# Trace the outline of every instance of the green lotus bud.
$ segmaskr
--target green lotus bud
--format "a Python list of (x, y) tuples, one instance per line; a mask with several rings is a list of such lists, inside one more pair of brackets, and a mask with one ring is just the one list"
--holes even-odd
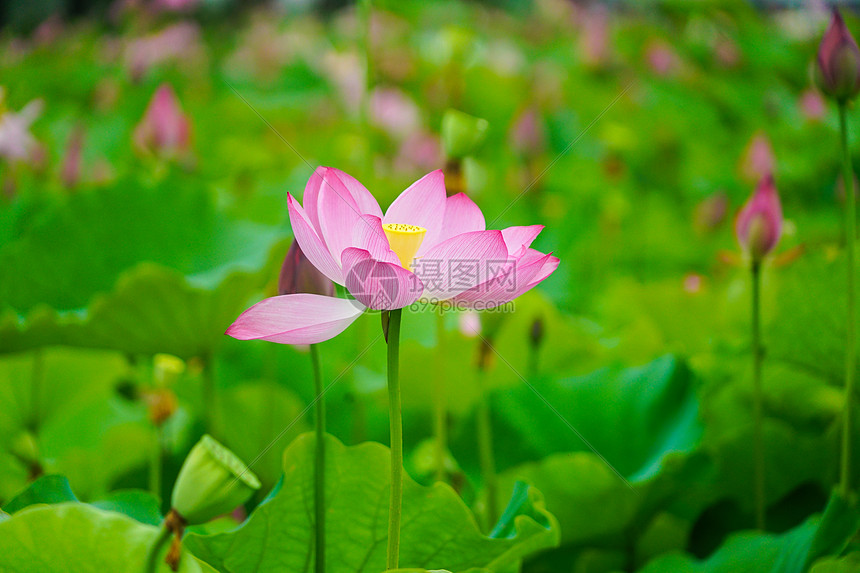
[(154, 378), (157, 386), (162, 387), (170, 386), (174, 384), (185, 370), (185, 365), (184, 361), (177, 357), (169, 354), (156, 354), (153, 359), (154, 367)]
[(453, 109), (449, 109), (445, 113), (442, 123), (441, 137), (444, 150), (448, 158), (460, 159), (475, 152), (484, 141), (489, 124), (487, 120), (475, 117)]
[(202, 524), (218, 516), (229, 512), (245, 502), (261, 485), (259, 480), (237, 456), (208, 435), (204, 435), (192, 449), (182, 466), (173, 489), (171, 504), (173, 509), (190, 525)]

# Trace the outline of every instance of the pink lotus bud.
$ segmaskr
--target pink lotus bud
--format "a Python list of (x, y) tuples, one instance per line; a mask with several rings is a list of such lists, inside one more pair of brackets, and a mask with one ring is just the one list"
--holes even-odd
[(821, 91), (826, 95), (840, 102), (844, 102), (854, 98), (860, 90), (860, 49), (844, 22), (838, 10), (834, 8), (830, 24), (822, 39), (819, 49), (814, 74), (815, 81)]
[(85, 134), (82, 126), (78, 126), (73, 129), (68, 141), (62, 166), (61, 179), (65, 187), (70, 189), (75, 187), (80, 182), (82, 173), (82, 156)]
[(544, 146), (545, 136), (541, 119), (537, 111), (533, 108), (529, 108), (522, 112), (516, 120), (511, 129), (509, 135), (510, 146), (519, 153), (523, 155), (533, 155), (541, 152)]
[(174, 158), (190, 151), (191, 135), (190, 121), (183, 113), (178, 100), (172, 88), (167, 84), (162, 84), (155, 93), (141, 121), (136, 128), (134, 134), (134, 142), (143, 151), (167, 158)]
[(646, 51), (646, 61), (651, 70), (657, 75), (663, 77), (667, 77), (673, 75), (677, 70), (679, 66), (679, 59), (672, 47), (665, 43), (658, 41), (652, 41)]
[(694, 216), (694, 225), (695, 229), (701, 232), (708, 232), (717, 229), (723, 222), (728, 212), (729, 203), (726, 195), (723, 191), (718, 191), (702, 201), (696, 206)]
[(782, 209), (777, 191), (772, 176), (768, 175), (762, 179), (756, 190), (738, 214), (736, 222), (736, 235), (741, 246), (751, 257), (754, 263), (758, 263), (775, 248), (781, 236), (783, 223)]
[(584, 11), (581, 25), (580, 48), (583, 62), (588, 66), (594, 68), (601, 68), (609, 62), (611, 53), (609, 9), (601, 4), (596, 4)]
[(807, 120), (813, 122), (820, 121), (826, 116), (826, 109), (825, 102), (819, 93), (812, 89), (807, 89), (800, 97), (799, 106), (802, 114)]
[(696, 273), (688, 273), (683, 280), (683, 288), (686, 292), (691, 294), (695, 294), (699, 293), (702, 289), (703, 285), (703, 277)]
[(278, 283), (278, 291), (279, 295), (302, 293), (318, 294), (328, 296), (334, 296), (335, 292), (333, 283), (310, 263), (300, 248), (298, 242), (294, 240), (286, 256), (280, 272)]
[(741, 161), (741, 174), (748, 182), (757, 182), (766, 177), (774, 172), (776, 160), (770, 141), (763, 132), (757, 132), (751, 139), (746, 148)]

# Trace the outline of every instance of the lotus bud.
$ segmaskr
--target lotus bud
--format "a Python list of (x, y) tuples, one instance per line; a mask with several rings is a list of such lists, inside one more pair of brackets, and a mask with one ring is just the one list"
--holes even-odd
[(278, 283), (278, 295), (305, 293), (334, 296), (335, 292), (333, 283), (314, 266), (306, 257), (295, 239), (289, 249), (281, 268)]
[(172, 386), (185, 371), (185, 364), (183, 360), (175, 356), (168, 354), (156, 354), (153, 360), (154, 378), (156, 386), (163, 387)]
[(145, 152), (171, 159), (187, 154), (190, 150), (191, 140), (191, 128), (189, 119), (183, 113), (178, 99), (172, 88), (167, 84), (163, 84), (158, 89), (151, 100), (141, 121), (134, 131), (134, 141), (138, 148)]
[(841, 103), (845, 102), (854, 98), (860, 90), (860, 49), (844, 22), (838, 9), (834, 8), (829, 26), (821, 41), (813, 74), (816, 84), (823, 93)]
[(757, 183), (763, 178), (773, 173), (775, 169), (775, 165), (776, 161), (772, 146), (767, 136), (762, 132), (757, 132), (750, 140), (743, 154), (741, 162), (741, 173), (744, 178), (751, 183)]
[(453, 109), (448, 109), (443, 117), (441, 133), (443, 148), (448, 159), (461, 159), (474, 153), (484, 141), (489, 124), (487, 120), (475, 117)]
[(772, 176), (766, 176), (759, 184), (756, 190), (738, 214), (736, 222), (736, 235), (741, 246), (745, 252), (749, 254), (753, 263), (757, 264), (775, 248), (781, 236), (783, 224), (783, 217), (779, 198)]
[(233, 453), (208, 435), (204, 435), (192, 449), (182, 466), (173, 489), (171, 502), (172, 508), (187, 524), (193, 525), (205, 523), (218, 516), (229, 513), (237, 506), (243, 504), (262, 485), (256, 475)]

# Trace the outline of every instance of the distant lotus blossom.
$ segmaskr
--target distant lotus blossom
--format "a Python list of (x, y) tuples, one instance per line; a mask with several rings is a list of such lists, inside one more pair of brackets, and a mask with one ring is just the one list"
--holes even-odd
[(124, 56), (126, 64), (133, 78), (139, 81), (152, 67), (171, 61), (185, 64), (199, 61), (203, 55), (202, 48), (200, 44), (200, 33), (199, 26), (190, 22), (180, 22), (169, 26), (158, 32), (147, 36), (131, 40), (126, 47)]
[(646, 61), (650, 69), (658, 76), (666, 77), (674, 74), (677, 70), (679, 66), (679, 60), (675, 51), (666, 43), (659, 41), (652, 41), (646, 50)]
[(33, 38), (36, 44), (45, 46), (53, 44), (62, 34), (64, 29), (64, 24), (60, 15), (55, 13), (40, 23), (33, 33)]
[(831, 21), (821, 41), (814, 70), (814, 77), (817, 85), (824, 94), (840, 102), (844, 102), (854, 98), (860, 90), (860, 49), (845, 23), (838, 9), (833, 8)]
[(754, 262), (759, 262), (775, 248), (782, 234), (783, 224), (783, 217), (779, 197), (772, 176), (768, 175), (761, 180), (753, 194), (738, 214), (736, 222), (736, 235), (739, 243), (745, 252), (749, 254)]
[(141, 121), (135, 129), (133, 137), (136, 146), (143, 151), (164, 158), (171, 159), (186, 155), (190, 152), (191, 138), (191, 127), (189, 119), (182, 111), (179, 101), (172, 88), (167, 84), (163, 84), (157, 90), (149, 104)]
[(349, 111), (355, 113), (359, 111), (363, 94), (365, 89), (365, 80), (364, 67), (357, 53), (353, 52), (341, 53), (329, 50), (322, 59), (323, 73), (336, 88), (344, 104)]
[(403, 173), (426, 172), (440, 165), (442, 161), (441, 141), (437, 135), (427, 132), (417, 132), (410, 135), (404, 140), (394, 161), (394, 169)]
[(806, 89), (803, 93), (800, 98), (799, 104), (801, 112), (807, 120), (815, 122), (820, 121), (826, 116), (826, 105), (824, 100), (820, 93), (813, 89)]
[(771, 144), (767, 136), (762, 132), (757, 132), (751, 139), (746, 148), (741, 161), (741, 173), (746, 180), (752, 182), (757, 182), (774, 172), (776, 160)]
[(583, 11), (580, 29), (580, 51), (583, 62), (589, 67), (598, 68), (605, 66), (609, 61), (611, 56), (610, 19), (609, 9), (605, 5), (597, 3)]
[(33, 100), (18, 112), (4, 110), (5, 93), (0, 87), (0, 157), (11, 162), (22, 162), (37, 163), (40, 146), (30, 131), (30, 127), (42, 112), (43, 104), (41, 100)]
[(728, 198), (725, 192), (719, 191), (706, 198), (697, 205), (694, 214), (694, 227), (701, 232), (707, 232), (715, 230), (725, 221), (729, 206)]
[(466, 338), (475, 338), (481, 334), (482, 325), (479, 313), (473, 310), (467, 310), (459, 314), (459, 330)]
[(683, 287), (685, 291), (691, 294), (699, 293), (702, 289), (704, 280), (702, 276), (696, 273), (688, 273), (684, 278), (683, 283)]
[(200, 0), (153, 0), (153, 7), (159, 10), (177, 12), (188, 12), (194, 10), (200, 4)]
[(714, 47), (714, 54), (716, 61), (724, 67), (729, 68), (735, 67), (741, 61), (741, 53), (735, 41), (732, 38), (722, 35), (716, 39)]
[(407, 94), (396, 88), (377, 88), (371, 93), (369, 105), (371, 122), (397, 139), (401, 139), (421, 129), (421, 113), (419, 107)]
[(545, 135), (542, 120), (538, 111), (533, 108), (528, 108), (521, 113), (515, 120), (511, 128), (509, 135), (509, 141), (512, 148), (522, 155), (534, 155), (542, 152), (545, 145)]
[(76, 187), (81, 180), (82, 174), (82, 159), (85, 134), (83, 127), (77, 126), (73, 130), (68, 140), (62, 164), (61, 175), (61, 179), (65, 187), (70, 189)]
[(447, 198), (442, 170), (431, 172), (406, 189), (383, 214), (374, 197), (356, 179), (336, 169), (321, 167), (310, 177), (303, 196), (304, 208), (288, 193), (288, 207), (294, 236), (309, 261), (333, 282), (344, 285), (355, 300), (302, 293), (267, 298), (247, 310), (227, 329), (227, 334), (238, 339), (261, 339), (284, 344), (313, 344), (332, 338), (349, 326), (365, 309), (396, 310), (420, 300), (463, 308), (491, 308), (518, 297), (548, 277), (558, 267), (559, 259), (529, 248), (543, 226), (513, 227), (502, 230), (486, 230), (483, 213), (464, 193)]
[(232, 75), (243, 77), (251, 77), (268, 82), (274, 81), (291, 59), (294, 51), (293, 40), (290, 34), (280, 29), (278, 19), (269, 14), (265, 13), (261, 16), (255, 16), (252, 20), (250, 27), (244, 31), (236, 49), (227, 60), (226, 66)]

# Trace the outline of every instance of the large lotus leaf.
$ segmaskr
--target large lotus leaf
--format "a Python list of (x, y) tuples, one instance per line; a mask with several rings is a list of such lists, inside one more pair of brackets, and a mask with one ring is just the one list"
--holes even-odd
[(134, 407), (117, 397), (115, 387), (117, 380), (127, 373), (128, 366), (123, 356), (115, 352), (61, 348), (50, 348), (27, 354), (6, 354), (0, 360), (0, 422), (0, 499), (7, 499), (25, 487), (33, 462), (39, 462), (42, 471), (66, 475), (78, 495), (85, 499), (95, 499), (102, 495), (115, 477), (144, 462), (151, 432), (145, 422), (145, 410)]
[(815, 563), (810, 572), (813, 573), (855, 573), (860, 572), (860, 553), (853, 552), (841, 558), (830, 557), (822, 559)]
[(0, 350), (9, 351), (45, 344), (105, 346), (131, 352), (163, 351), (185, 356), (208, 350), (253, 290), (262, 286), (267, 263), (280, 256), (280, 230), (231, 220), (217, 210), (209, 193), (193, 180), (172, 177), (149, 187), (126, 181), (109, 188), (79, 193), (44, 215), (15, 240), (0, 247), (0, 346)]
[[(137, 573), (143, 570), (149, 550), (159, 533), (159, 528), (142, 524), (126, 516), (87, 505), (73, 502), (47, 506), (36, 506), (27, 509), (0, 523), (0, 571), (11, 573), (34, 571), (48, 573), (87, 572)], [(192, 555), (185, 553), (182, 557), (179, 570), (186, 573), (198, 573), (212, 570), (208, 566), (195, 560)], [(169, 571), (168, 567), (159, 561), (158, 571)]]
[(839, 554), (857, 530), (860, 523), (860, 512), (834, 493), (823, 514), (814, 516), (793, 529), (779, 535), (759, 532), (744, 532), (733, 535), (725, 544), (706, 560), (696, 560), (686, 555), (672, 554), (657, 559), (643, 569), (643, 573), (803, 573), (818, 559)]
[[(451, 488), (443, 484), (426, 487), (420, 486), (407, 476), (404, 480), (403, 514), (400, 561), (405, 568), (444, 568), (457, 573), (476, 568), (498, 573), (526, 555), (558, 543), (558, 528), (555, 518), (544, 509), (538, 493), (534, 491), (530, 512), (538, 516), (538, 521), (526, 514), (516, 517), (510, 535), (496, 539), (482, 536), (470, 511)], [(221, 571), (312, 571), (313, 435), (302, 435), (284, 453), (284, 475), (280, 489), (256, 510), (245, 524), (234, 532), (210, 536), (189, 535), (185, 543), (196, 555)], [(328, 437), (326, 462), (327, 536), (327, 570), (331, 573), (356, 573), (384, 570), (386, 559), (390, 457), (387, 448), (375, 442), (348, 448), (332, 437)]]

